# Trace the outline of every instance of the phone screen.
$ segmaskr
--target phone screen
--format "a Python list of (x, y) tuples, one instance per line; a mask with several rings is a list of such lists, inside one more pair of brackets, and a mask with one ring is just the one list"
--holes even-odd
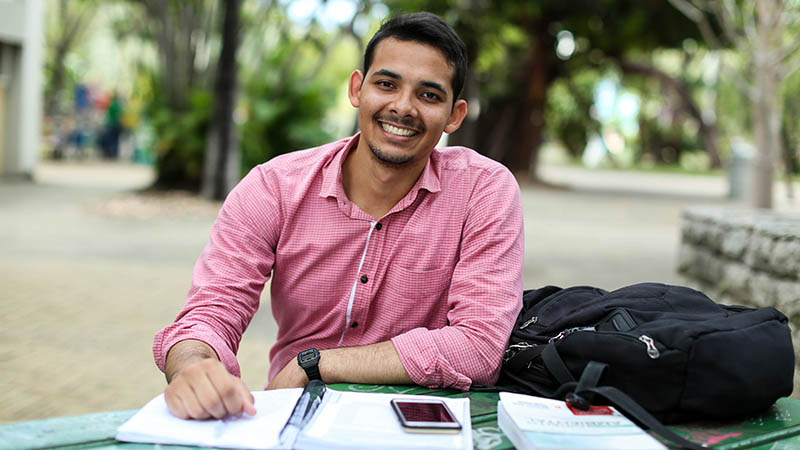
[(401, 413), (407, 422), (446, 422), (455, 423), (456, 421), (447, 409), (443, 403), (401, 401), (396, 402)]
[(404, 427), (412, 429), (424, 429), (445, 431), (450, 430), (456, 431), (460, 429), (460, 425), (444, 402), (435, 400), (428, 401), (400, 400), (394, 399), (391, 403), (401, 422)]

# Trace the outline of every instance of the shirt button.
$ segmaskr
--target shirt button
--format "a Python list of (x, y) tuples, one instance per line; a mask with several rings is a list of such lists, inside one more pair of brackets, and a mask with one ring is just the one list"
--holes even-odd
[(353, 322), (351, 325), (351, 328), (355, 328), (359, 325), (358, 324), (357, 322)]
[(367, 283), (368, 281), (368, 277), (365, 275), (363, 275), (360, 279), (361, 282), (363, 283)]
[(377, 223), (376, 225), (376, 229), (379, 230), (383, 229), (382, 228), (382, 224), (381, 223)]

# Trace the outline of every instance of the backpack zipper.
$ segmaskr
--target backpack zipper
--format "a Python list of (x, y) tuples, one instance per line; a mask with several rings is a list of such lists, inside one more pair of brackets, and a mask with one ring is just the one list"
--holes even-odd
[(588, 326), (584, 327), (577, 327), (565, 329), (555, 336), (549, 339), (548, 343), (552, 343), (562, 339), (568, 335), (578, 331), (596, 331), (596, 328), (593, 326)]
[[(554, 343), (575, 332), (582, 331), (586, 331), (597, 332), (596, 328), (593, 326), (588, 326), (584, 327), (576, 327), (565, 329), (555, 336), (551, 337), (548, 341), (548, 343)], [(655, 341), (647, 335), (638, 336), (638, 340), (646, 345), (647, 351), (647, 355), (652, 359), (657, 359), (660, 357), (660, 353), (655, 344)], [(617, 334), (621, 334), (625, 336), (631, 336), (623, 333), (614, 333)]]
[(641, 335), (638, 340), (646, 344), (647, 348), (647, 352), (648, 356), (652, 359), (657, 359), (661, 356), (657, 348), (656, 348), (654, 340), (650, 337), (646, 335)]
[(529, 326), (529, 325), (534, 324), (538, 321), (538, 316), (535, 315), (526, 321), (521, 325), (519, 327), (520, 330), (524, 329)]

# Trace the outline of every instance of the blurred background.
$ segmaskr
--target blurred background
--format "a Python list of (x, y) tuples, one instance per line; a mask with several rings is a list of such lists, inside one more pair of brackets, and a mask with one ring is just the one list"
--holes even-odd
[[(730, 302), (776, 306), (800, 324), (800, 207), (796, 199), (800, 169), (800, 0), (577, 0), (499, 1), (477, 0), (0, 0), (0, 305), (5, 314), (0, 333), (0, 423), (139, 407), (163, 390), (164, 380), (151, 359), (152, 334), (175, 319), (188, 289), (192, 267), (203, 247), (222, 198), (249, 169), (279, 154), (320, 145), (356, 132), (356, 115), (347, 98), (347, 76), (361, 66), (364, 47), (381, 22), (395, 13), (423, 10), (441, 14), (467, 44), (470, 67), (463, 95), (470, 111), (462, 127), (441, 144), (469, 146), (509, 167), (522, 188), (526, 224), (525, 286), (592, 284), (609, 290), (642, 281), (690, 284)], [(267, 292), (239, 351), (245, 380), (253, 390), (265, 385), (269, 350), (276, 336)]]

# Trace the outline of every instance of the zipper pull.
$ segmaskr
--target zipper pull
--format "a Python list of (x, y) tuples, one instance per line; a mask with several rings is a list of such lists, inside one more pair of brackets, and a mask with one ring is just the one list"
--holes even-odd
[(647, 352), (648, 356), (652, 359), (657, 359), (660, 357), (660, 353), (656, 347), (653, 339), (646, 335), (641, 335), (638, 340), (646, 344), (647, 348)]
[(587, 326), (585, 327), (577, 327), (566, 329), (562, 331), (557, 335), (549, 339), (549, 344), (554, 342), (562, 339), (566, 336), (575, 332), (580, 331), (596, 331), (595, 326)]
[(538, 321), (538, 316), (532, 316), (529, 320), (525, 321), (519, 328), (520, 330), (524, 329), (529, 326), (529, 325), (534, 324)]

